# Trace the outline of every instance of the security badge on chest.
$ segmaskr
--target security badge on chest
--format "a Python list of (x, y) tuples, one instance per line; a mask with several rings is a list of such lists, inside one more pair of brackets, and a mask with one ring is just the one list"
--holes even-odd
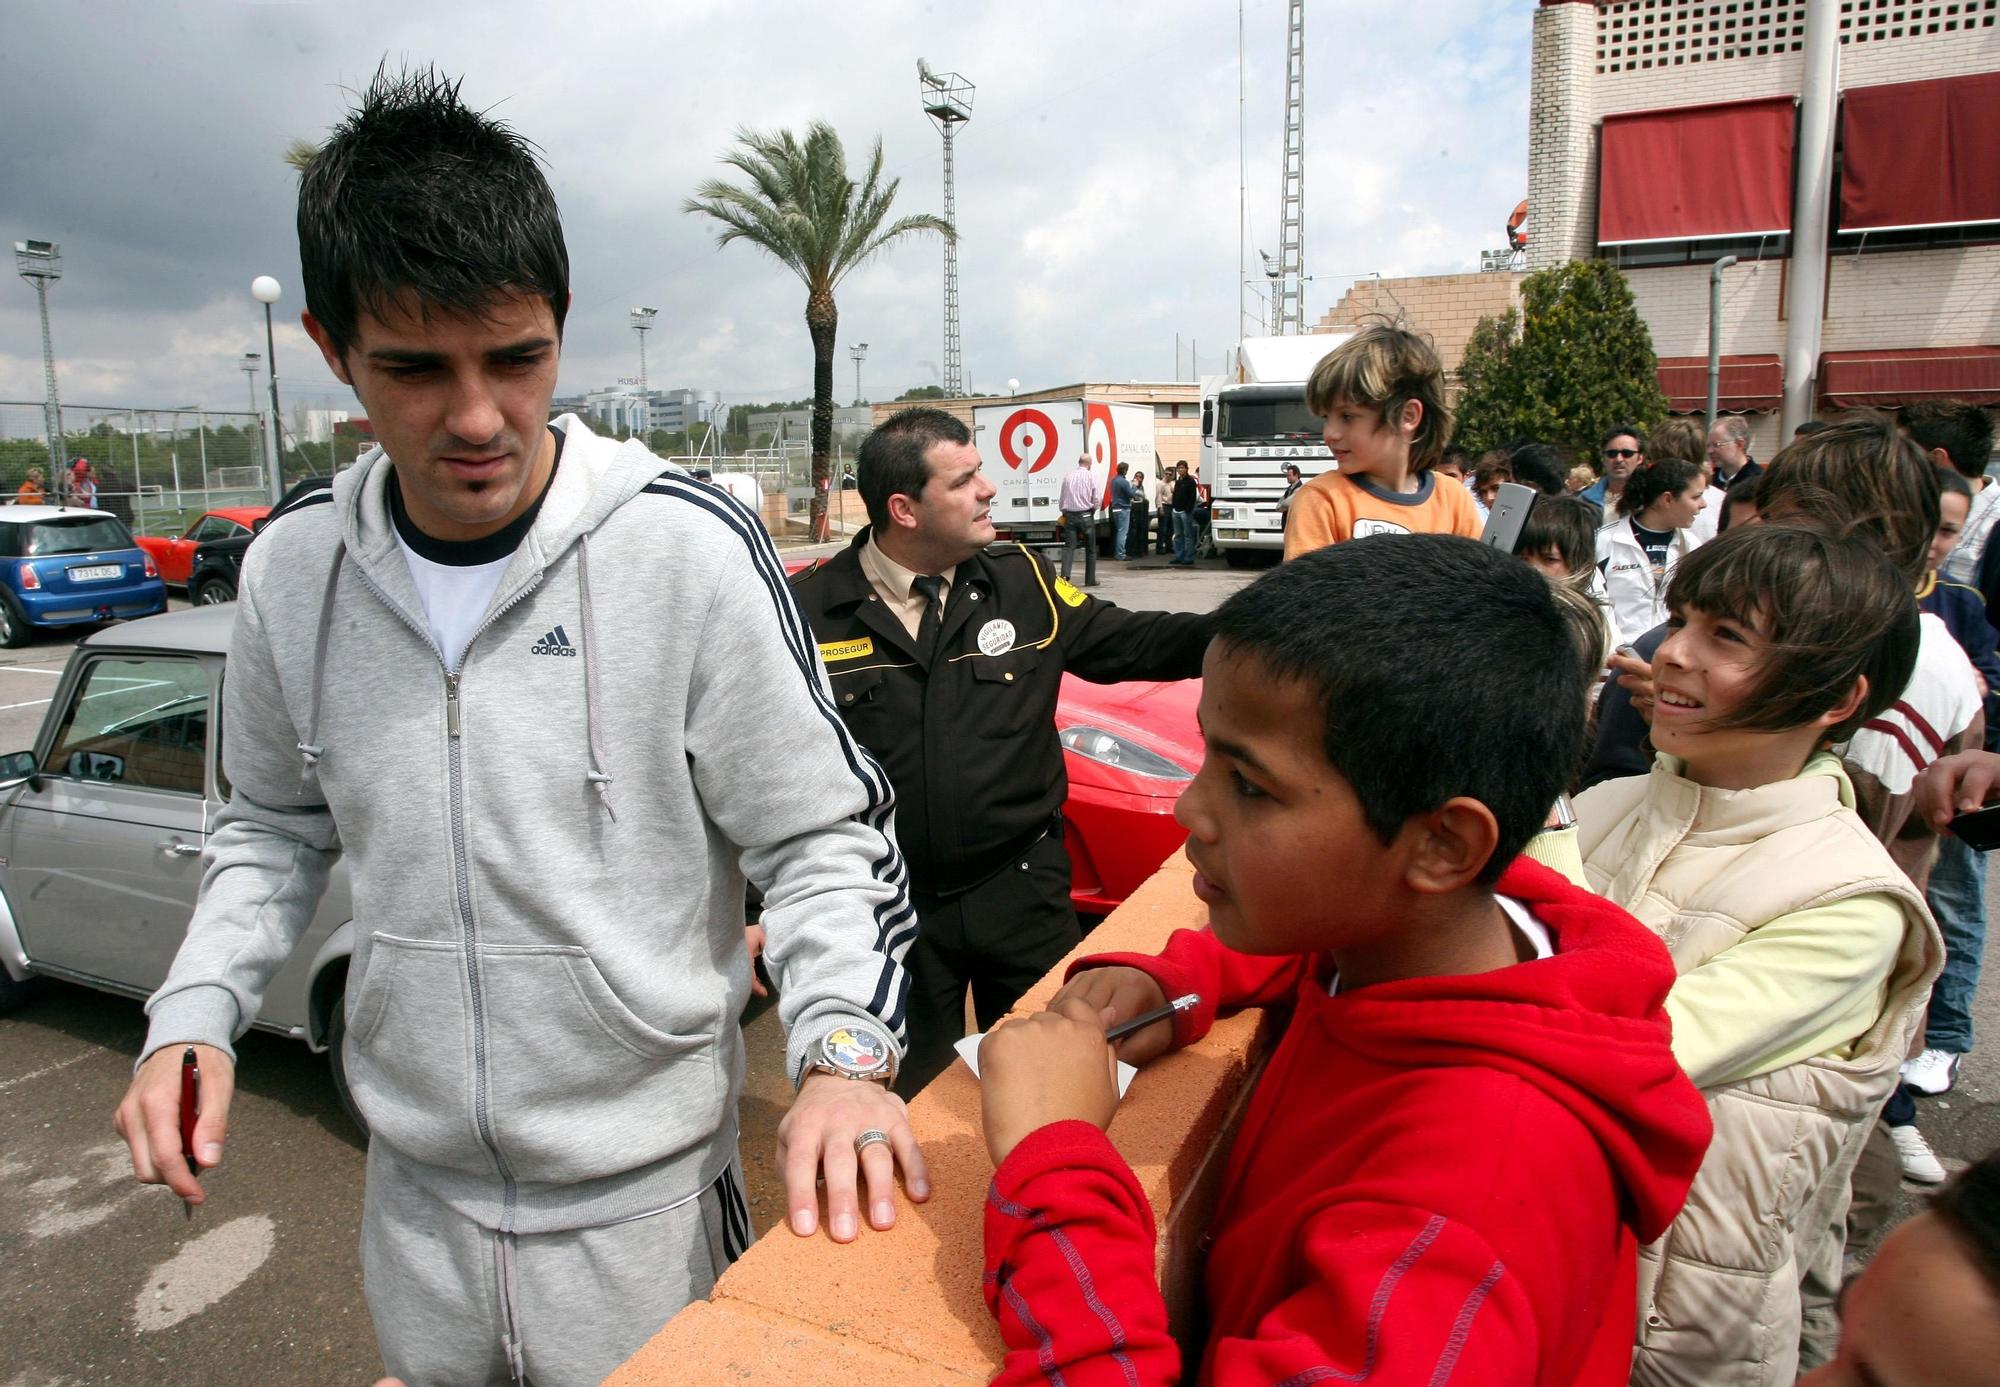
[(987, 622), (979, 631), (977, 641), (980, 651), (987, 656), (996, 656), (1004, 654), (1013, 648), (1016, 640), (1016, 630), (1012, 623), (1005, 619), (997, 618)]

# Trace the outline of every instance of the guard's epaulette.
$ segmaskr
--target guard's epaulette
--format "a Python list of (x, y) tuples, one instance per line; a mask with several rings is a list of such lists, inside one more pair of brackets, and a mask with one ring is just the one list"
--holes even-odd
[(999, 542), (988, 546), (985, 552), (991, 557), (1020, 557), (1033, 562), (1035, 555), (1023, 541), (1011, 540), (1003, 543)]
[(788, 574), (787, 579), (788, 583), (795, 584), (815, 573), (825, 566), (829, 560), (825, 556), (813, 560), (804, 567)]

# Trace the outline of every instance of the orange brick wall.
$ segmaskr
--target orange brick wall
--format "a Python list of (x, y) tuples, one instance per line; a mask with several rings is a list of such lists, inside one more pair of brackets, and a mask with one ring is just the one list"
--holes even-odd
[(1480, 318), (1501, 314), (1519, 303), (1520, 273), (1490, 272), (1391, 279), (1357, 279), (1315, 326), (1315, 331), (1339, 330), (1378, 317), (1389, 319), (1430, 337), (1447, 372), (1455, 372), (1463, 358), (1465, 347)]
[[(909, 1116), (931, 1171), (934, 1194), (924, 1205), (901, 1204), (895, 1226), (842, 1247), (822, 1235), (801, 1240), (783, 1226), (766, 1233), (719, 1282), (711, 1300), (687, 1307), (607, 1381), (607, 1387), (667, 1387), (690, 1383), (767, 1384), (771, 1387), (984, 1383), (999, 1366), (1002, 1346), (981, 1297), (983, 1208), (993, 1169), (981, 1134), (978, 1082), (956, 1063), (911, 1102)], [(1198, 1250), (1240, 1104), (1273, 1038), (1263, 1012), (1247, 1012), (1220, 1022), (1201, 1043), (1146, 1067), (1122, 1103), (1109, 1132), (1161, 1214), (1158, 1259), (1173, 1323), (1185, 1330), (1199, 1285)], [(1159, 949), (1173, 929), (1201, 924), (1204, 913), (1191, 894), (1187, 861), (1179, 853), (1096, 930), (1079, 952)], [(1019, 1010), (1039, 1010), (1057, 989), (1065, 961), (1022, 999)]]

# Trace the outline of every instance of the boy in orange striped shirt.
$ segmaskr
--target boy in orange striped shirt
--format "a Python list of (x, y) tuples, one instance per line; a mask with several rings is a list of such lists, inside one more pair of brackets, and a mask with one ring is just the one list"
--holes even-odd
[(1324, 438), (1339, 468), (1316, 477), (1293, 495), (1285, 532), (1285, 558), (1351, 539), (1379, 534), (1446, 533), (1477, 539), (1482, 528), (1470, 494), (1462, 484), (1432, 474), (1450, 436), (1451, 418), (1444, 402), (1444, 376), (1438, 357), (1427, 341), (1408, 331), (1380, 324), (1367, 327), (1321, 359), (1307, 385), (1306, 402), (1324, 421)]

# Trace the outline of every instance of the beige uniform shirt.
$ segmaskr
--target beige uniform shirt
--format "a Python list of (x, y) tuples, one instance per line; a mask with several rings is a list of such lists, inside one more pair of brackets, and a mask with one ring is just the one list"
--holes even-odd
[[(871, 533), (859, 556), (861, 569), (878, 597), (897, 618), (912, 637), (917, 636), (927, 601), (926, 597), (914, 588), (913, 583), (918, 574), (892, 559), (880, 549)], [(944, 581), (940, 597), (941, 603), (948, 603), (955, 566), (940, 573)]]

